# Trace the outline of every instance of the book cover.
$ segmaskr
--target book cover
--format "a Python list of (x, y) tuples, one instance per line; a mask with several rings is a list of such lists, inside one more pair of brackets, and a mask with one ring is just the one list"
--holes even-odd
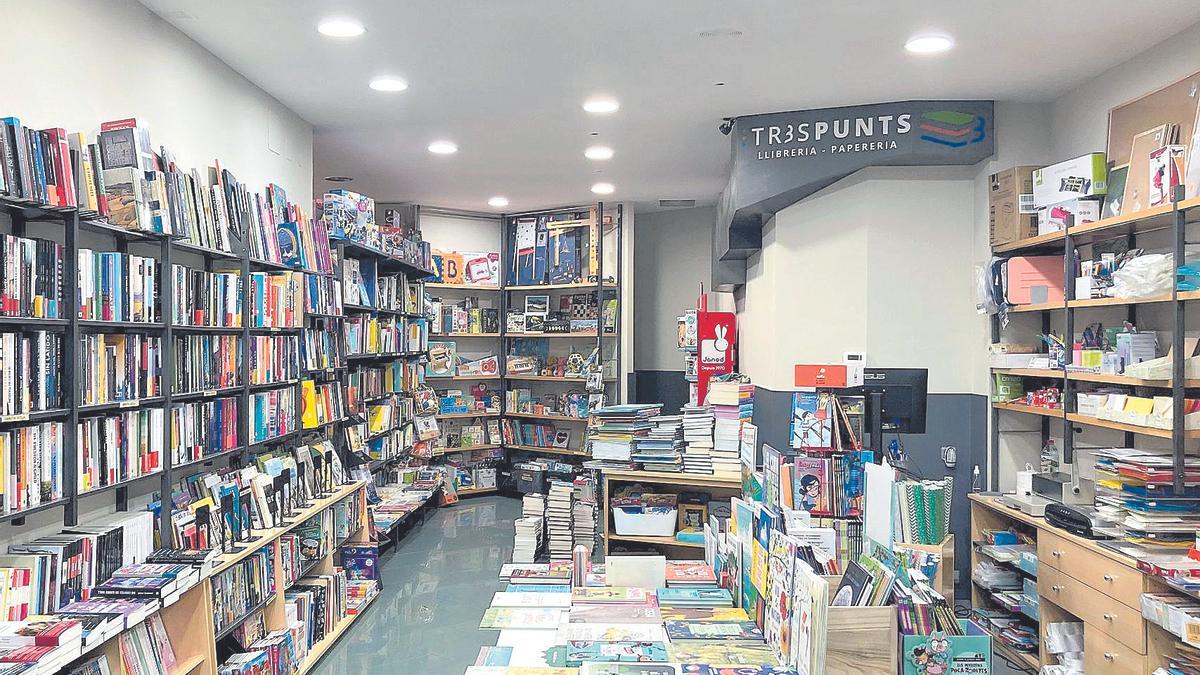
[(828, 503), (829, 459), (810, 457), (797, 457), (794, 462), (792, 486), (793, 490), (793, 501), (795, 508), (814, 514), (831, 515), (830, 504)]
[(661, 624), (662, 618), (658, 607), (645, 605), (598, 604), (575, 604), (570, 607), (568, 621), (572, 623)]
[(577, 587), (572, 590), (572, 602), (577, 603), (590, 603), (594, 604), (615, 603), (646, 603), (648, 596), (646, 589), (635, 587)]
[(656, 591), (660, 606), (686, 605), (697, 606), (733, 606), (732, 597), (729, 591), (723, 588), (668, 588), (661, 588)]
[(831, 601), (831, 606), (858, 606), (867, 597), (873, 587), (874, 579), (870, 572), (856, 561), (851, 559), (843, 575), (840, 583)]
[(668, 649), (671, 662), (709, 664), (769, 666), (776, 666), (780, 665), (769, 647), (765, 644), (739, 644), (715, 642), (702, 642), (696, 641), (670, 645)]
[(478, 627), (483, 629), (525, 628), (529, 629), (544, 628), (548, 629), (558, 627), (564, 610), (556, 608), (529, 608), (491, 607), (486, 610)]
[(555, 643), (562, 644), (574, 640), (611, 641), (641, 641), (660, 642), (665, 641), (665, 632), (662, 625), (642, 624), (604, 624), (582, 623), (569, 623), (558, 626), (555, 636)]
[(666, 581), (668, 586), (680, 585), (716, 584), (716, 577), (712, 567), (706, 563), (698, 561), (673, 561), (666, 564)]
[(569, 641), (564, 645), (556, 645), (546, 650), (546, 663), (551, 666), (579, 667), (585, 662), (664, 662), (668, 659), (666, 645), (662, 642), (626, 641)]
[(666, 620), (664, 625), (668, 638), (672, 642), (691, 640), (708, 640), (724, 642), (745, 642), (760, 643), (764, 641), (764, 634), (753, 621), (749, 621)]
[(517, 591), (519, 592), (494, 592), (491, 607), (519, 607), (542, 608), (567, 608), (571, 606), (571, 596), (566, 593), (546, 593)]

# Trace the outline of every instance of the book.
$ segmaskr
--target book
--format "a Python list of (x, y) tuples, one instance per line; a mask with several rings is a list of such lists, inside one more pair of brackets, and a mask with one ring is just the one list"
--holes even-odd
[(173, 324), (179, 326), (231, 327), (241, 327), (243, 318), (243, 291), (241, 275), (237, 273), (200, 270), (174, 264), (172, 268), (173, 296), (171, 300), (172, 309), (171, 314)]
[(563, 612), (561, 608), (529, 608), (491, 607), (486, 610), (479, 625), (480, 629), (526, 628), (532, 629), (539, 628), (553, 628), (559, 625)]
[(159, 407), (126, 411), (119, 414), (82, 418), (77, 427), (78, 485), (80, 493), (115, 484), (160, 471), (163, 464), (165, 411)]
[(511, 592), (498, 592), (493, 595), (491, 607), (512, 607), (567, 608), (571, 607), (571, 596), (566, 593)]
[(558, 626), (555, 636), (556, 643), (561, 644), (574, 640), (615, 642), (624, 641), (641, 641), (660, 642), (665, 641), (665, 632), (662, 625), (646, 624), (604, 624), (582, 623), (566, 623)]
[(564, 645), (557, 645), (547, 650), (546, 661), (549, 666), (579, 667), (583, 662), (665, 662), (667, 658), (666, 644), (662, 642), (628, 641), (569, 641)]
[(41, 646), (58, 647), (81, 643), (83, 635), (82, 623), (55, 615), (35, 615), (18, 622), (8, 621), (0, 622), (0, 649), (14, 649), (26, 646)]
[(62, 272), (64, 268), (64, 249), (62, 245), (47, 240), (19, 237), (3, 234), (0, 239), (0, 306), (3, 315), (39, 318), (66, 318), (67, 305), (64, 301), (64, 282)]
[(113, 322), (156, 323), (158, 319), (158, 267), (156, 259), (117, 252), (100, 252), (88, 249), (78, 249), (78, 281), (79, 297), (78, 318), (82, 320)]
[(765, 639), (763, 633), (753, 621), (714, 621), (692, 620), (665, 620), (665, 629), (668, 637), (672, 644), (680, 641), (697, 640), (706, 640), (726, 642), (741, 642), (762, 643)]
[[(175, 379), (172, 385), (175, 394), (195, 393), (241, 386), (240, 363), (243, 353), (242, 338), (236, 335), (176, 335), (174, 341)], [(250, 336), (251, 346), (267, 336)]]
[(874, 576), (857, 561), (851, 560), (843, 575), (840, 583), (831, 600), (831, 606), (856, 606), (864, 604), (869, 598), (874, 585)]
[(732, 596), (727, 589), (714, 587), (699, 587), (671, 588), (658, 588), (656, 593), (659, 604), (664, 607), (687, 606), (714, 607), (729, 607), (733, 606)]
[(661, 624), (662, 618), (659, 608), (651, 605), (617, 604), (572, 604), (568, 614), (568, 622), (573, 623), (627, 624)]
[(770, 648), (765, 644), (743, 644), (716, 642), (690, 641), (682, 643), (669, 645), (668, 649), (670, 661), (682, 663), (716, 664), (731, 665), (773, 666), (780, 665)]

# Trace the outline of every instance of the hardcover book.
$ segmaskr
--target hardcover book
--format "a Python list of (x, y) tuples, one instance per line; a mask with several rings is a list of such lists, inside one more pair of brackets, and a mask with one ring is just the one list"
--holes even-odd
[(739, 643), (743, 642), (760, 643), (764, 641), (764, 634), (753, 621), (727, 621), (723, 622), (691, 620), (667, 620), (664, 625), (669, 640), (673, 643), (680, 641), (695, 640), (701, 640)]
[(547, 650), (546, 661), (549, 666), (579, 667), (584, 662), (665, 662), (667, 658), (666, 645), (662, 642), (621, 641), (617, 642), (583, 641), (569, 641), (564, 645), (557, 645)]

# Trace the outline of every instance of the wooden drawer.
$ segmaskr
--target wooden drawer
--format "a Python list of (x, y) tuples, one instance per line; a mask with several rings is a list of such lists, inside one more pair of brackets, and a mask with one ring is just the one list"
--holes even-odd
[(1057, 569), (1130, 607), (1140, 607), (1140, 596), (1144, 589), (1145, 582), (1143, 575), (1134, 569), (1058, 536), (1044, 529), (1039, 529), (1037, 542), (1039, 570), (1044, 564)]
[(1148, 657), (1137, 653), (1091, 624), (1085, 624), (1084, 632), (1085, 646), (1085, 673), (1103, 673), (1107, 675), (1141, 675), (1148, 671), (1145, 663)]
[(1146, 635), (1141, 612), (1097, 592), (1089, 586), (1052, 567), (1039, 565), (1038, 592), (1041, 597), (1064, 609), (1140, 654), (1146, 654)]

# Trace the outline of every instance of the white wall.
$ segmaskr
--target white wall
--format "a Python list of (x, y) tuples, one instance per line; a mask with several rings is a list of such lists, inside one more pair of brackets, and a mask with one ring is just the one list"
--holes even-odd
[[(207, 182), (207, 169), (216, 160), (255, 191), (262, 192), (269, 181), (278, 184), (311, 215), (313, 177), (311, 125), (134, 0), (41, 0), (22, 3), (19, 11), (5, 11), (4, 39), (0, 41), (0, 89), (6, 92), (0, 115), (20, 117), (22, 123), (35, 128), (58, 127), (95, 136), (102, 122), (134, 116), (148, 124), (153, 144), (166, 147), (184, 169), (196, 168)], [(0, 549), (8, 542), (35, 537), (62, 528), (62, 508), (33, 515), (23, 528), (0, 524)], [(80, 500), (80, 521), (114, 510), (115, 493), (110, 491)], [(141, 508), (159, 482), (148, 479), (130, 488), (131, 508)], [(30, 227), (30, 235), (62, 241), (62, 226), (52, 224)], [(112, 250), (112, 238), (86, 233), (80, 244)], [(154, 248), (134, 244), (132, 253), (153, 254)], [(201, 261), (184, 255), (182, 263), (197, 265)]]
[(1145, 50), (1133, 58), (1102, 73), (1090, 81), (1062, 95), (1051, 104), (1052, 161), (1060, 161), (1091, 152), (1105, 150), (1107, 143), (1107, 116), (1110, 109), (1190, 75), (1200, 70), (1200, 22), (1191, 27)]
[(684, 360), (676, 345), (676, 319), (684, 310), (694, 307), (700, 283), (707, 284), (711, 276), (711, 232), (716, 216), (715, 207), (696, 208), (642, 213), (639, 217), (638, 235), (634, 249), (634, 273), (638, 282), (632, 305), (635, 317), (634, 360), (637, 370), (660, 370), (683, 371)]
[(312, 201), (312, 126), (135, 0), (40, 0), (20, 3), (20, 10), (5, 10), (4, 40), (0, 40), (0, 88), (7, 94), (0, 114), (20, 117), (23, 123), (36, 128), (60, 127), (94, 137), (102, 122), (135, 116), (148, 123), (152, 142), (171, 151), (182, 168), (197, 168), (204, 179), (215, 159), (258, 193), (270, 182), (277, 183), (311, 215)]

